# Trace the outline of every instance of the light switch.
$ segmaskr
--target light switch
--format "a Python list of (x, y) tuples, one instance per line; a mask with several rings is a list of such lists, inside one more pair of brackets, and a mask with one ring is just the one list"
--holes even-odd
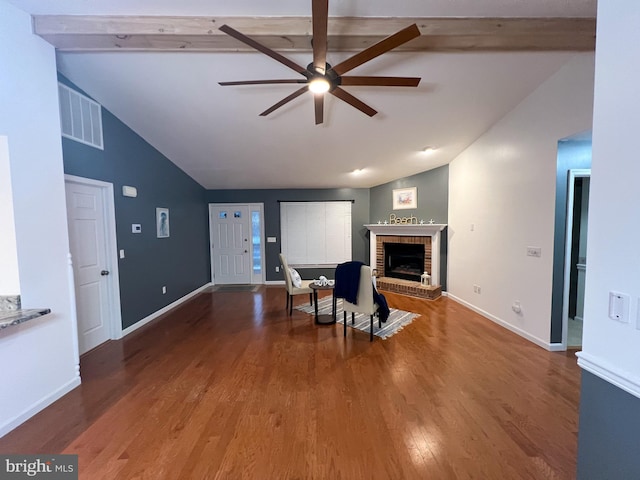
[(120, 249), (119, 252), (119, 257), (120, 259), (124, 259), (125, 257), (125, 253), (124, 249)]
[(541, 257), (541, 248), (539, 247), (534, 247), (531, 246), (527, 247), (527, 256), (537, 257)]
[(267, 243), (276, 243), (276, 237), (267, 237)]
[(141, 224), (132, 224), (132, 233), (141, 233)]
[(624, 323), (629, 323), (629, 295), (618, 292), (611, 291), (609, 294), (609, 312), (608, 314), (611, 319)]

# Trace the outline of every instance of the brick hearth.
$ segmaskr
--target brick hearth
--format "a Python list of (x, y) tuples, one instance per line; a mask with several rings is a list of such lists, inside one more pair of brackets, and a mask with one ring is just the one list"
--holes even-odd
[(439, 298), (441, 295), (441, 286), (423, 286), (418, 282), (401, 279), (386, 277), (380, 277), (376, 279), (377, 290), (384, 291), (433, 300)]

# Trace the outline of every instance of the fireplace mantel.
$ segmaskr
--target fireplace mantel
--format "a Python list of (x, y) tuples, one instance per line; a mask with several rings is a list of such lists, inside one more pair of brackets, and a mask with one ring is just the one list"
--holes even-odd
[(446, 228), (447, 224), (366, 224), (365, 227), (376, 235), (404, 235), (427, 236), (433, 236)]
[(370, 237), (370, 265), (376, 265), (377, 247), (377, 236), (430, 236), (432, 252), (431, 261), (432, 272), (430, 272), (432, 285), (440, 285), (439, 265), (440, 263), (440, 239), (441, 233), (447, 226), (447, 224), (366, 224), (365, 227), (371, 232)]

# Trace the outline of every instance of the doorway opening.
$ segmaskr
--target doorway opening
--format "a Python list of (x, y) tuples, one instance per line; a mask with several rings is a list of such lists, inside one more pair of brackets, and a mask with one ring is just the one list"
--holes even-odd
[(571, 169), (568, 176), (566, 234), (564, 287), (563, 302), (563, 334), (562, 343), (569, 349), (579, 349), (582, 345), (582, 335), (584, 304), (584, 296), (587, 260), (586, 255), (588, 223), (588, 211), (590, 176), (590, 169)]
[[(590, 176), (592, 150), (591, 131), (584, 131), (562, 139), (558, 141), (556, 172), (555, 207), (551, 308), (550, 350), (555, 351), (567, 351), (569, 303), (568, 302), (570, 294), (577, 294), (577, 273), (573, 275), (575, 288), (570, 290), (571, 271), (578, 268), (574, 257), (573, 267), (570, 259), (573, 236), (574, 199), (576, 188), (575, 178)], [(587, 263), (581, 263), (581, 269)], [(587, 272), (581, 271), (581, 276)]]

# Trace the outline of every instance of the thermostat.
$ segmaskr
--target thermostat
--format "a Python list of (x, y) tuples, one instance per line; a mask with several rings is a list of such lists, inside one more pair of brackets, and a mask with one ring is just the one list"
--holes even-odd
[(137, 197), (137, 190), (135, 187), (131, 186), (126, 186), (126, 185), (122, 187), (122, 190), (123, 196), (128, 197)]

